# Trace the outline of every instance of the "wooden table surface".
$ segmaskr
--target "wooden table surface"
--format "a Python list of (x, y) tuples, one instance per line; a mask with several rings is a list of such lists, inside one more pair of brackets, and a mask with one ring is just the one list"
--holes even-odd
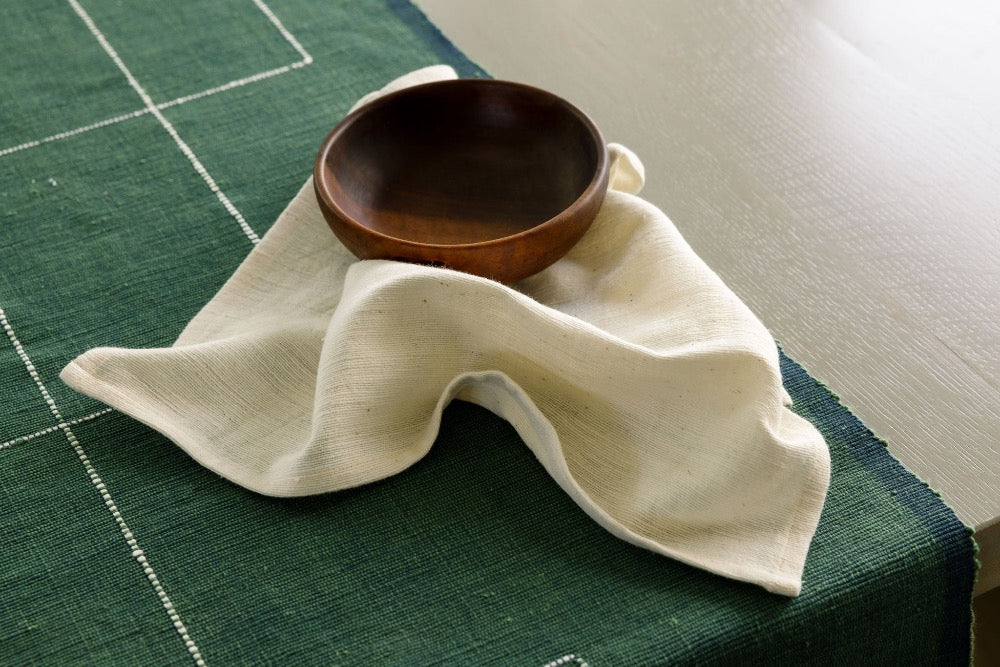
[(589, 112), (610, 140), (625, 143), (639, 154), (648, 170), (644, 196), (670, 216), (694, 248), (760, 317), (789, 354), (835, 391), (909, 469), (940, 491), (962, 520), (976, 528), (981, 550), (980, 593), (1000, 585), (1000, 69), (1000, 5), (989, 1), (900, 3), (887, 0), (812, 0), (735, 3), (694, 0), (628, 0), (619, 4), (587, 0), (418, 0), (418, 4), (457, 46), (495, 76), (551, 89)]

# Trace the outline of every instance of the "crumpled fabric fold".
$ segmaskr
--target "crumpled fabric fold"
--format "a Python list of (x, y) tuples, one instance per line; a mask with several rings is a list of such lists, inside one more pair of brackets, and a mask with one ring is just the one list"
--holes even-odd
[[(689, 247), (664, 213), (638, 196), (644, 180), (642, 164), (629, 149), (613, 143), (608, 197), (590, 230), (571, 252), (546, 270), (511, 287), (446, 269), (379, 260), (358, 261), (337, 241), (321, 216), (309, 180), (219, 293), (192, 320), (172, 347), (159, 349), (94, 348), (71, 362), (60, 375), (67, 384), (159, 430), (205, 467), (262, 495), (295, 496), (331, 492), (399, 474), (420, 459), (434, 443), (444, 407), (455, 398), (477, 403), (510, 422), (553, 479), (594, 520), (619, 538), (700, 568), (792, 597), (800, 592), (805, 558), (819, 519), (829, 480), (829, 453), (820, 432), (789, 409), (790, 400), (782, 386), (775, 343), (762, 324)], [(437, 66), (406, 75), (357, 103), (408, 85), (455, 76), (450, 68)]]

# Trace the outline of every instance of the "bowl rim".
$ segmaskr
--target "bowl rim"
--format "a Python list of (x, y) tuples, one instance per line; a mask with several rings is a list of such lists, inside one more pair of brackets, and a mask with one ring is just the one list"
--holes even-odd
[[(472, 249), (504, 244), (539, 234), (550, 228), (559, 224), (585, 206), (606, 181), (609, 170), (609, 152), (601, 130), (586, 113), (565, 99), (545, 89), (514, 81), (486, 78), (458, 78), (419, 84), (386, 94), (351, 111), (326, 135), (314, 160), (313, 179), (320, 205), (331, 209), (342, 222), (365, 234), (410, 247), (433, 249)], [(597, 148), (597, 164), (591, 179), (573, 202), (555, 215), (517, 233), (477, 242), (448, 244), (423, 242), (395, 236), (378, 231), (359, 222), (337, 205), (321, 175), (327, 156), (337, 139), (345, 132), (362, 116), (378, 108), (392, 103), (400, 97), (430, 88), (478, 85), (515, 88), (545, 97), (556, 102), (578, 120), (586, 129)]]

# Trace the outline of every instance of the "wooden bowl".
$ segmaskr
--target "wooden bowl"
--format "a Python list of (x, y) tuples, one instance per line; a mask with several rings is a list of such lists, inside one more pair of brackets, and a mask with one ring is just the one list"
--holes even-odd
[(359, 258), (397, 260), (442, 266), (510, 283), (540, 271), (564, 255), (588, 229), (604, 199), (608, 178), (608, 153), (600, 131), (584, 113), (551, 93), (519, 83), (467, 78), (419, 85), (380, 98), (345, 117), (323, 141), (314, 166), (314, 187), (323, 216), (342, 243)]

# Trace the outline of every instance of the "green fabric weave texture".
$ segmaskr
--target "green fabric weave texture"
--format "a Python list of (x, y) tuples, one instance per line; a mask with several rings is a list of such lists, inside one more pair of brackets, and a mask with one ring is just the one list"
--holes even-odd
[(831, 447), (833, 471), (829, 496), (807, 563), (803, 594), (792, 600), (700, 571), (624, 543), (594, 524), (551, 480), (508, 424), (470, 403), (452, 403), (432, 452), (411, 470), (380, 483), (324, 496), (282, 500), (255, 495), (204, 470), (156, 432), (61, 385), (57, 373), (71, 358), (93, 346), (166, 347), (237, 266), (307, 178), (318, 143), (357, 98), (407, 71), (435, 63), (451, 64), (463, 76), (485, 76), (407, 2), (373, 0), (232, 0), (123, 3), (116, 0), (11, 0), (0, 4), (0, 365), (0, 665), (50, 664), (501, 665), (820, 664), (968, 664), (975, 547), (969, 532), (936, 495), (895, 461), (877, 439), (794, 361), (782, 356), (782, 371), (798, 412), (818, 425)]

